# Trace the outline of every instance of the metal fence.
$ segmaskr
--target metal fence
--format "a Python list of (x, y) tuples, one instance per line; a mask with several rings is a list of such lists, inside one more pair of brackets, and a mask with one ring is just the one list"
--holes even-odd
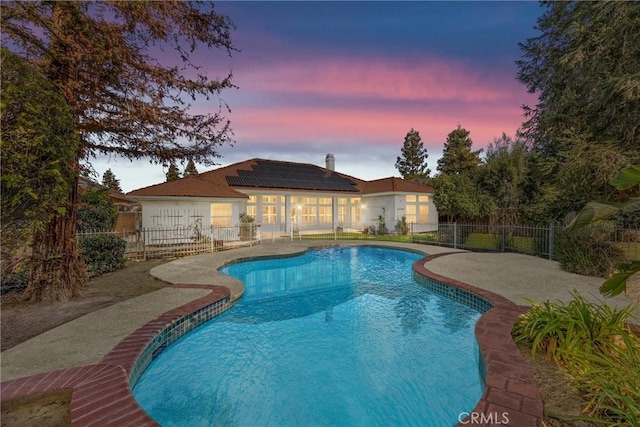
[(92, 236), (103, 235), (112, 235), (124, 240), (127, 244), (125, 258), (129, 260), (144, 260), (154, 258), (178, 257), (203, 253), (209, 253), (241, 246), (249, 246), (257, 243), (261, 240), (259, 224), (241, 224), (236, 226), (226, 227), (202, 226), (198, 227), (189, 226), (171, 227), (143, 228), (138, 230), (106, 231), (97, 231), (77, 233), (78, 241)]
[[(117, 236), (127, 242), (126, 258), (136, 260), (153, 258), (176, 257), (224, 250), (236, 247), (253, 245), (265, 238), (269, 240), (356, 240), (391, 241), (437, 245), (476, 251), (514, 252), (555, 259), (556, 237), (563, 227), (559, 225), (551, 224), (547, 226), (520, 226), (493, 224), (439, 223), (426, 224), (409, 223), (406, 230), (373, 229), (347, 229), (342, 227), (277, 233), (270, 229), (262, 236), (260, 224), (242, 224), (230, 227), (201, 226), (197, 227), (144, 228), (133, 231), (78, 233), (79, 240), (97, 234), (105, 234)], [(640, 229), (611, 229), (608, 239), (622, 249), (627, 260), (640, 260)]]
[[(302, 233), (290, 233), (286, 238), (304, 240), (317, 239), (342, 240), (347, 239), (364, 240), (395, 241), (437, 245), (477, 251), (514, 252), (538, 256), (550, 259), (556, 259), (556, 246), (557, 234), (565, 227), (557, 224), (551, 224), (547, 226), (535, 226), (488, 224), (444, 223), (425, 224), (409, 223), (406, 234), (393, 230), (367, 232), (352, 230), (331, 229), (307, 231)], [(640, 260), (640, 229), (612, 229), (609, 234), (609, 240), (623, 250), (626, 260)]]

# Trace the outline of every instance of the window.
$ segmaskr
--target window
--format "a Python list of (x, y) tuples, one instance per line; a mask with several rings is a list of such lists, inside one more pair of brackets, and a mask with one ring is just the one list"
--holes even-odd
[(246, 209), (246, 214), (254, 218), (255, 219), (257, 215), (257, 206), (253, 205), (248, 205)]
[(338, 204), (341, 205), (346, 205), (347, 203), (347, 198), (338, 198)]
[(360, 206), (352, 206), (351, 209), (351, 219), (352, 223), (359, 224), (361, 220), (361, 210)]
[(309, 198), (306, 197), (302, 198), (302, 204), (305, 205), (313, 205), (317, 204), (317, 198)]
[(428, 206), (424, 205), (420, 205), (419, 208), (419, 213), (418, 222), (421, 223), (427, 223), (428, 221)]
[(332, 217), (332, 207), (330, 206), (320, 206), (319, 209), (319, 221), (322, 223), (332, 223), (333, 218)]
[(262, 209), (262, 222), (266, 224), (275, 224), (277, 221), (277, 206), (263, 206)]
[(248, 203), (251, 204), (256, 204), (257, 202), (257, 196), (255, 195), (251, 195), (253, 196), (249, 196), (249, 198)]
[(266, 196), (262, 196), (262, 203), (269, 204), (276, 204), (278, 201), (278, 196), (268, 196), (264, 195)]
[(229, 203), (218, 203), (214, 204), (211, 204), (211, 225), (215, 227), (227, 227), (232, 225), (232, 205)]
[(406, 195), (406, 218), (407, 222), (412, 223), (428, 223), (428, 196), (422, 195), (418, 196), (416, 195)]
[(347, 207), (345, 206), (338, 206), (338, 222), (342, 223), (346, 223), (347, 221)]
[(413, 223), (417, 222), (416, 211), (416, 205), (414, 204), (407, 204), (406, 207), (406, 219), (407, 223)]
[(318, 201), (319, 204), (330, 205), (332, 204), (332, 199), (330, 198), (319, 198)]
[(317, 221), (317, 207), (315, 206), (303, 206), (302, 209), (302, 222), (307, 224), (312, 223), (316, 223)]

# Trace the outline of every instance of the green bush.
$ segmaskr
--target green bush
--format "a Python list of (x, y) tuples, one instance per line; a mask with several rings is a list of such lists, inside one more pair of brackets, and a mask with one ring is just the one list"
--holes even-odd
[(86, 265), (89, 276), (93, 277), (125, 267), (125, 259), (124, 255), (126, 250), (127, 244), (124, 240), (112, 235), (96, 235), (83, 238), (80, 242), (80, 249), (81, 255)]
[(241, 241), (245, 241), (256, 240), (257, 230), (255, 223), (255, 218), (245, 213), (241, 213), (239, 217), (240, 221), (240, 227), (239, 231), (240, 235), (239, 236)]
[(108, 189), (101, 189), (97, 190), (90, 190), (84, 193), (81, 197), (81, 203), (77, 211), (78, 227), (78, 232), (107, 231), (112, 231), (115, 225), (118, 217), (118, 212), (117, 208), (109, 196)]
[(587, 414), (582, 418), (608, 425), (632, 426), (637, 425), (640, 420), (640, 377), (640, 338), (633, 333), (624, 322), (633, 315), (634, 307), (630, 305), (620, 310), (616, 310), (603, 303), (595, 304), (587, 302), (576, 292), (573, 300), (566, 304), (545, 302), (540, 304), (533, 303), (530, 311), (520, 316), (513, 329), (513, 334), (516, 342), (527, 342), (531, 344), (533, 358), (537, 354), (542, 354), (554, 360), (566, 371), (585, 398), (583, 414)]
[(18, 291), (22, 291), (27, 288), (28, 284), (28, 273), (24, 272), (17, 272), (2, 278), (0, 282), (0, 295), (5, 295), (14, 292)]
[(473, 248), (500, 249), (502, 240), (500, 236), (494, 234), (478, 233), (468, 233), (466, 240), (463, 245)]
[(609, 277), (614, 271), (617, 264), (624, 261), (624, 251), (609, 240), (609, 229), (601, 226), (588, 226), (576, 230), (565, 229), (556, 233), (556, 256), (563, 269), (575, 273), (600, 277)]
[(398, 219), (395, 225), (395, 230), (397, 234), (402, 235), (407, 235), (409, 231), (409, 227), (406, 221), (406, 216), (403, 216), (399, 219)]

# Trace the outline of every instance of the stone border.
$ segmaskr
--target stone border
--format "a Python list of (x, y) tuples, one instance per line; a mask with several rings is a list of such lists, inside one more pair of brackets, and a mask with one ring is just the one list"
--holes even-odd
[[(155, 338), (173, 325), (180, 329), (178, 323), (182, 319), (214, 304), (230, 298), (230, 289), (221, 286), (207, 285), (178, 284), (174, 287), (210, 289), (210, 294), (167, 312), (136, 330), (124, 339), (102, 359), (100, 364), (68, 369), (26, 377), (2, 383), (2, 400), (6, 401), (33, 394), (62, 389), (72, 389), (71, 406), (71, 425), (76, 426), (155, 426), (159, 425), (136, 403), (131, 392), (130, 380), (134, 380), (136, 364), (146, 350), (150, 355), (163, 346)], [(469, 416), (460, 422), (458, 426), (473, 425), (507, 424), (504, 413), (508, 419), (508, 425), (523, 427), (541, 425), (543, 410), (541, 397), (526, 361), (521, 355), (511, 336), (511, 329), (518, 316), (529, 308), (516, 305), (502, 296), (431, 272), (425, 265), (432, 259), (461, 252), (447, 252), (425, 257), (414, 264), (413, 269), (418, 274), (445, 284), (459, 288), (488, 301), (494, 306), (479, 318), (475, 330), (485, 370), (485, 389), (480, 401)], [(153, 342), (158, 344), (158, 349), (149, 349)]]
[(529, 310), (527, 306), (519, 306), (502, 296), (432, 272), (425, 265), (431, 260), (444, 256), (454, 255), (461, 252), (447, 252), (425, 257), (414, 264), (413, 268), (416, 273), (445, 284), (459, 288), (485, 299), (494, 306), (483, 314), (476, 323), (475, 332), (484, 365), (485, 377), (485, 389), (479, 402), (467, 418), (461, 421), (457, 426), (480, 425), (495, 425), (504, 424), (522, 427), (537, 427), (542, 424), (543, 414), (543, 403), (536, 383), (528, 364), (512, 339), (511, 330), (519, 315)]

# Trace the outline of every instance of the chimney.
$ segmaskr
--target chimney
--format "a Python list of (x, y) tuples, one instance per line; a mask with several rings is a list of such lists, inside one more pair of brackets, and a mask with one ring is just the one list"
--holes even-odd
[(329, 153), (330, 154), (327, 154), (325, 159), (326, 165), (326, 169), (333, 171), (335, 171), (335, 159), (333, 154)]

